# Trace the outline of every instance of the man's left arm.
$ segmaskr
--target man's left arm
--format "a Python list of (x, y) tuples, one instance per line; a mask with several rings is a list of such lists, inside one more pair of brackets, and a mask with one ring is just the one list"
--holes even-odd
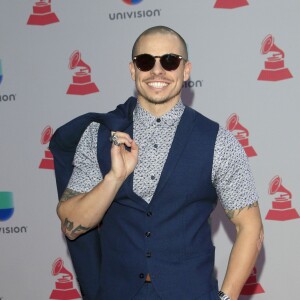
[(261, 248), (263, 240), (263, 227), (258, 202), (256, 202), (243, 208), (236, 210), (225, 210), (227, 215), (236, 228), (237, 233), (235, 241), (231, 251), (226, 273), (221, 289), (222, 292), (229, 296), (231, 300), (237, 300), (241, 290), (252, 271)]

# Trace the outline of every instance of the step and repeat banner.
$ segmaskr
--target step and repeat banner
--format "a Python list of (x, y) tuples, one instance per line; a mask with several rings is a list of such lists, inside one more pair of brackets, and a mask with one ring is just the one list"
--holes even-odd
[[(300, 150), (298, 117), (300, 112), (300, 0), (188, 0), (184, 1), (164, 0), (109, 0), (20, 1), (1, 0), (0, 5), (0, 250), (0, 300), (80, 299), (80, 292), (56, 212), (57, 199), (52, 156), (47, 147), (52, 134), (59, 126), (77, 116), (90, 111), (106, 112), (136, 93), (128, 68), (133, 43), (141, 32), (151, 26), (164, 25), (175, 29), (186, 39), (193, 68), (191, 78), (183, 86), (182, 98), (185, 103), (232, 131), (244, 148), (251, 164), (260, 198), (260, 205), (265, 231), (264, 246), (255, 266), (241, 293), (240, 299), (299, 299), (300, 234), (300, 188), (299, 184)], [(213, 239), (216, 246), (216, 274), (220, 283), (223, 279), (231, 247), (235, 237), (235, 230), (218, 204), (212, 218)]]

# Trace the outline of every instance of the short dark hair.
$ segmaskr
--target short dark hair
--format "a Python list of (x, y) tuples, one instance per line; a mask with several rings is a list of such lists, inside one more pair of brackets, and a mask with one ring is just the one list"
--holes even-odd
[(174, 30), (168, 27), (160, 25), (161, 26), (157, 26), (151, 27), (146, 30), (139, 35), (134, 44), (132, 50), (132, 60), (136, 54), (136, 50), (138, 43), (143, 36), (149, 35), (157, 33), (166, 34), (172, 34), (178, 37), (182, 45), (184, 52), (186, 52), (181, 55), (184, 55), (184, 59), (188, 60), (188, 56), (187, 45), (185, 41), (181, 35)]

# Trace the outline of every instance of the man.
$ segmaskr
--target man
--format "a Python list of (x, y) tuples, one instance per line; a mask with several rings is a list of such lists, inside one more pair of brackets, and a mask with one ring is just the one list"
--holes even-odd
[[(231, 133), (192, 109), (184, 106), (180, 97), (183, 82), (189, 79), (191, 69), (186, 44), (182, 37), (172, 29), (162, 26), (156, 26), (148, 29), (140, 35), (133, 46), (130, 72), (138, 93), (137, 100), (132, 98), (109, 114), (88, 114), (74, 120), (57, 130), (50, 144), (55, 160), (57, 181), (60, 200), (57, 210), (64, 234), (68, 237), (68, 245), (84, 298), (101, 300), (158, 299), (186, 300), (237, 299), (241, 289), (253, 268), (263, 240), (262, 225), (258, 204), (258, 198), (246, 156), (241, 146)], [(228, 216), (237, 229), (237, 236), (231, 253), (225, 278), (220, 293), (214, 275), (214, 249), (211, 239), (209, 218), (219, 198)], [(69, 167), (74, 155), (75, 150), (74, 169)]]

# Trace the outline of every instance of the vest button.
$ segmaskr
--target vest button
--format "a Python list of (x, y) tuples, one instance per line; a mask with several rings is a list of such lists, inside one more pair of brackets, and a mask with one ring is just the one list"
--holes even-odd
[(139, 276), (139, 278), (143, 279), (145, 277), (144, 274), (145, 273), (140, 273)]
[(147, 252), (146, 253), (146, 257), (149, 258), (152, 256), (151, 252), (149, 251)]
[(150, 237), (151, 236), (151, 232), (146, 232), (145, 235), (146, 237)]
[(158, 118), (156, 120), (158, 123), (162, 121), (160, 120), (162, 119)]
[(145, 214), (149, 217), (152, 216), (152, 212), (150, 211), (149, 211)]

